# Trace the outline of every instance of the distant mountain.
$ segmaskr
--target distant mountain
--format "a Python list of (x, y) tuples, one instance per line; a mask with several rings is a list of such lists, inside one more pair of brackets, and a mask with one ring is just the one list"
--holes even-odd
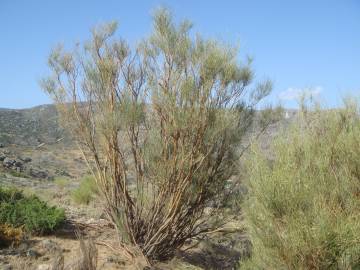
[(68, 137), (64, 129), (59, 126), (58, 115), (55, 105), (42, 105), (27, 109), (8, 109), (0, 108), (0, 143), (5, 145), (12, 144), (27, 146), (35, 146), (43, 143), (47, 143), (51, 144), (64, 137)]
[[(53, 144), (60, 140), (64, 143), (68, 145), (71, 141), (67, 133), (60, 125), (57, 111), (55, 105), (41, 105), (28, 109), (8, 109), (0, 108), (0, 144), (8, 145), (13, 144), (21, 146), (37, 146), (44, 143), (47, 144)], [(270, 126), (265, 135), (267, 141), (277, 133), (281, 127), (286, 127), (294, 118), (297, 113), (297, 110), (284, 110), (283, 120)], [(257, 133), (258, 128), (255, 124), (250, 132), (251, 133)]]

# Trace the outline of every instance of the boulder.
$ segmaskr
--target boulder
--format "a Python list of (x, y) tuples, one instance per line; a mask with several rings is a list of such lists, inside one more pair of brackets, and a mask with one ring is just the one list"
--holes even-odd
[(40, 179), (48, 179), (49, 177), (48, 173), (45, 171), (44, 171), (30, 167), (26, 169), (26, 173), (32, 177)]
[(3, 166), (7, 168), (11, 168), (16, 162), (15, 160), (7, 157), (3, 160)]
[(23, 167), (23, 161), (19, 160), (21, 159), (16, 159), (14, 165), (12, 166), (19, 168)]

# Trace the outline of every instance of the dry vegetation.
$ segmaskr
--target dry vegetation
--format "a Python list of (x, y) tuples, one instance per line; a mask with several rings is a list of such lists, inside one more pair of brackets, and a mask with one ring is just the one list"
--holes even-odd
[(194, 40), (190, 34), (191, 25), (187, 20), (176, 26), (167, 10), (160, 10), (154, 17), (154, 30), (152, 35), (132, 51), (124, 41), (114, 38), (116, 24), (110, 24), (94, 29), (91, 42), (73, 52), (66, 52), (60, 46), (50, 54), (49, 65), (54, 74), (43, 81), (43, 86), (59, 105), (59, 110), (76, 138), (92, 171), (104, 201), (106, 214), (118, 230), (119, 240), (116, 249), (121, 249), (125, 255), (131, 258), (143, 256), (147, 263), (170, 260), (188, 240), (224, 225), (227, 220), (209, 221), (209, 217), (221, 217), (221, 207), (228, 196), (225, 186), (236, 173), (238, 156), (238, 146), (253, 117), (253, 107), (271, 91), (271, 83), (266, 82), (253, 88), (248, 87), (252, 80), (252, 73), (249, 64), (241, 65), (237, 62), (237, 50), (212, 40), (206, 40), (198, 36)]
[(360, 269), (360, 239), (359, 235), (360, 223), (360, 202), (359, 198), (360, 178), (360, 126), (359, 107), (356, 101), (350, 99), (344, 108), (333, 110), (321, 110), (317, 108), (303, 109), (297, 122), (272, 144), (273, 159), (269, 160), (259, 151), (255, 149), (249, 164), (249, 170), (247, 180), (248, 193), (243, 208), (245, 212), (245, 220), (253, 247), (251, 258), (246, 262), (242, 263), (242, 269)]

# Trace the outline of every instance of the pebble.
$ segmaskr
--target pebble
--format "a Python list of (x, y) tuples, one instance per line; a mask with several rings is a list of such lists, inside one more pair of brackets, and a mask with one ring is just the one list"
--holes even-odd
[(40, 266), (39, 264), (36, 270), (51, 270), (51, 265), (45, 264), (41, 264)]

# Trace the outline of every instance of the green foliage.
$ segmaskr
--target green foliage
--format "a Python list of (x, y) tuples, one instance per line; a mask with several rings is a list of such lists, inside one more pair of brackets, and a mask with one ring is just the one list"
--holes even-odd
[(81, 181), (79, 187), (73, 191), (72, 196), (73, 199), (76, 203), (81, 204), (89, 204), (99, 192), (95, 179), (91, 176), (86, 176), (81, 179)]
[(8, 224), (16, 228), (21, 227), (28, 232), (39, 234), (50, 232), (54, 230), (64, 221), (65, 217), (64, 210), (55, 207), (51, 207), (46, 204), (46, 202), (42, 201), (36, 196), (25, 197), (21, 191), (14, 189), (4, 189), (0, 188), (0, 224)]
[(242, 269), (360, 269), (360, 126), (359, 109), (353, 102), (349, 102), (344, 108), (330, 111), (322, 110), (302, 110), (300, 119), (292, 129), (273, 143), (274, 160), (269, 160), (255, 148), (249, 167), (249, 178), (247, 184), (248, 194), (243, 206), (249, 234), (253, 247), (251, 259), (242, 263)]

